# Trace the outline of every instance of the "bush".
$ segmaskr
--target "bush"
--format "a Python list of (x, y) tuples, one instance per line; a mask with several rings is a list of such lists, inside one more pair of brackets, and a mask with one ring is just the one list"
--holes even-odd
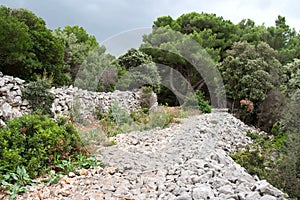
[(107, 113), (102, 113), (98, 112), (98, 118), (100, 121), (101, 128), (108, 137), (114, 136), (118, 134), (124, 132), (128, 132), (123, 130), (124, 128), (132, 125), (133, 120), (127, 112), (122, 108), (120, 106), (116, 101), (109, 109), (109, 112)]
[(205, 113), (210, 113), (211, 111), (211, 107), (208, 102), (209, 101), (204, 100), (204, 96), (202, 92), (199, 90), (198, 89), (195, 93), (191, 93), (187, 95), (185, 99), (183, 104), (183, 108), (186, 110), (187, 109), (197, 109)]
[(152, 87), (148, 86), (145, 86), (140, 89), (142, 89), (142, 93), (141, 97), (140, 104), (143, 110), (147, 113), (148, 113), (148, 112), (151, 107), (153, 103), (154, 101), (155, 103), (155, 99), (151, 98), (153, 94), (153, 90)]
[(133, 112), (133, 111), (129, 114), (124, 110), (116, 103), (111, 106), (109, 112), (104, 114), (100, 113), (98, 115), (100, 125), (103, 133), (108, 137), (116, 136), (117, 134), (129, 132), (134, 131), (144, 130), (159, 127), (164, 128), (168, 126), (169, 124), (174, 123), (178, 123), (180, 122), (174, 118), (179, 118), (183, 116), (181, 111), (174, 109), (170, 109), (163, 107), (154, 111), (146, 114), (142, 108), (139, 112)]
[(170, 124), (176, 122), (173, 115), (171, 115), (171, 113), (164, 111), (155, 111), (151, 113), (150, 114), (150, 119), (149, 128), (154, 128), (158, 127), (165, 128)]
[(47, 79), (48, 78), (43, 77), (34, 82), (30, 82), (27, 87), (23, 90), (23, 98), (29, 101), (29, 102), (32, 107), (33, 111), (41, 110), (43, 114), (51, 116), (53, 116), (53, 114), (51, 110), (52, 104), (55, 98), (55, 96), (47, 91), (51, 88), (51, 80)]
[(63, 160), (76, 159), (76, 156), (80, 154), (87, 155), (88, 153), (82, 145), (78, 134), (71, 124), (57, 124), (50, 118), (46, 116), (42, 116), (41, 113), (33, 113), (35, 114), (25, 115), (20, 118), (16, 118), (7, 122), (7, 126), (0, 129), (0, 175), (11, 173), (15, 173), (18, 167), (23, 166), (31, 178), (33, 178), (44, 174), (51, 169), (55, 169), (55, 165), (59, 164)]
[(288, 193), (291, 198), (300, 198), (299, 186), (300, 184), (300, 141), (298, 132), (288, 133), (283, 133), (279, 130), (277, 125), (273, 127), (272, 131), (273, 135), (276, 132), (275, 136), (272, 138), (265, 136), (259, 135), (254, 133), (250, 133), (246, 134), (254, 140), (254, 144), (248, 145), (244, 151), (239, 151), (231, 156), (234, 160), (242, 166), (245, 167), (248, 172), (253, 175), (258, 175), (260, 179), (265, 179), (273, 185), (278, 188)]

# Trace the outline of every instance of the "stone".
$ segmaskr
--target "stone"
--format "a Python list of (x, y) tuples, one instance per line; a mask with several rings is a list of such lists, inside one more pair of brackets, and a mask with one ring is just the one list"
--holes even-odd
[(15, 83), (19, 84), (17, 85), (21, 85), (26, 81), (19, 78), (14, 78)]
[(115, 174), (117, 170), (117, 168), (115, 167), (107, 167), (106, 169), (106, 173), (110, 174), (111, 175)]
[(2, 120), (0, 118), (0, 127), (6, 126), (6, 123)]
[(0, 109), (3, 114), (4, 118), (11, 119), (13, 117), (12, 114), (12, 106), (6, 102), (0, 107)]
[(99, 193), (89, 194), (87, 195), (89, 199), (90, 200), (97, 200), (104, 199), (104, 194), (101, 192), (97, 192)]
[(74, 172), (69, 172), (68, 176), (69, 178), (73, 178), (77, 176), (76, 175)]
[[(265, 181), (258, 181), (230, 158), (229, 153), (241, 148), (241, 144), (246, 145), (252, 141), (245, 136), (248, 130), (255, 131), (228, 113), (222, 112), (201, 115), (180, 119), (182, 123), (173, 125), (165, 129), (155, 129), (144, 131), (136, 131), (115, 136), (116, 145), (110, 146), (97, 145), (94, 151), (99, 159), (103, 160), (106, 164), (103, 170), (101, 167), (97, 173), (95, 169), (87, 169), (87, 175), (78, 175), (72, 178), (66, 176), (59, 183), (51, 185), (42, 184), (35, 186), (24, 194), (19, 195), (17, 199), (38, 199), (36, 193), (46, 186), (50, 191), (50, 199), (129, 199), (214, 199), (218, 200), (227, 199), (239, 199), (243, 200), (250, 199), (283, 199), (280, 192)], [(109, 99), (118, 98), (122, 106), (131, 107), (131, 93), (118, 91), (113, 93), (101, 94)], [(75, 88), (66, 87), (62, 89), (55, 89), (55, 94), (59, 94), (55, 106), (60, 105), (60, 101), (66, 101), (66, 92), (70, 96), (74, 95)], [(75, 93), (82, 99), (83, 95), (90, 95), (86, 100), (79, 102), (89, 108), (88, 100), (99, 99), (95, 94), (78, 89)], [(210, 141), (216, 143), (209, 146), (208, 153), (204, 155), (198, 149), (214, 134)], [(109, 107), (112, 103), (103, 99), (101, 105)], [(85, 109), (84, 114), (92, 110)], [(124, 102), (119, 98), (125, 98)], [(77, 170), (75, 174), (81, 174)]]
[(257, 192), (251, 192), (247, 194), (245, 200), (251, 200), (260, 199), (261, 197), (261, 195)]
[(191, 195), (190, 197), (189, 193), (185, 192), (181, 194), (175, 199), (178, 200), (190, 200), (191, 199)]
[(257, 181), (255, 185), (256, 186), (256, 190), (260, 192), (262, 194), (266, 194), (271, 195), (277, 197), (283, 197), (284, 195), (285, 194), (273, 186), (265, 180), (259, 180), (261, 181)]
[(225, 185), (221, 187), (218, 189), (219, 192), (225, 194), (226, 195), (230, 195), (234, 194), (234, 190), (233, 190), (232, 186), (228, 185)]
[(2, 87), (6, 84), (5, 83), (4, 79), (0, 79), (0, 87)]
[(88, 175), (89, 173), (89, 171), (88, 170), (83, 168), (84, 169), (80, 169), (79, 172), (80, 175)]
[(277, 198), (273, 196), (269, 195), (264, 195), (264, 196), (259, 199), (262, 200), (277, 200)]
[(201, 184), (203, 185), (196, 185), (196, 188), (194, 188), (192, 193), (194, 194), (192, 195), (194, 199), (214, 199), (214, 194), (210, 186), (205, 184)]

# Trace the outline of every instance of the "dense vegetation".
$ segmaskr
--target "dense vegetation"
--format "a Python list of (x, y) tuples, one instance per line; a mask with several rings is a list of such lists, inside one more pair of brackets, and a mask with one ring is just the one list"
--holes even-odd
[(13, 199), (17, 193), (25, 191), (28, 185), (38, 183), (32, 179), (55, 170), (56, 174), (51, 179), (43, 181), (59, 181), (60, 172), (65, 173), (72, 171), (78, 168), (88, 168), (92, 166), (99, 166), (101, 163), (97, 159), (90, 157), (89, 153), (80, 140), (80, 136), (72, 124), (67, 123), (65, 119), (58, 119), (56, 123), (50, 118), (40, 112), (37, 112), (32, 114), (23, 116), (7, 122), (6, 126), (0, 129), (0, 187), (0, 191), (4, 189), (8, 190), (11, 199)]
[[(51, 30), (46, 27), (45, 21), (26, 9), (12, 9), (1, 6), (0, 11), (0, 70), (5, 74), (20, 77), (30, 83), (31, 90), (23, 91), (29, 99), (36, 94), (40, 95), (40, 102), (46, 102), (52, 99), (40, 90), (41, 83), (46, 84), (42, 87), (60, 86), (72, 84), (82, 88), (97, 91), (112, 91), (116, 89), (125, 90), (148, 86), (158, 93), (159, 103), (174, 106), (180, 105), (195, 106), (205, 112), (210, 112), (213, 94), (219, 97), (218, 91), (212, 94), (209, 88), (214, 88), (215, 65), (221, 74), (225, 86), (227, 105), (230, 111), (245, 122), (256, 126), (267, 132), (268, 136), (264, 138), (251, 135), (256, 141), (255, 145), (233, 156), (241, 164), (247, 167), (250, 172), (267, 179), (273, 184), (288, 193), (292, 197), (300, 197), (299, 187), (300, 171), (300, 144), (299, 130), (300, 112), (299, 108), (300, 92), (300, 34), (286, 24), (285, 17), (279, 15), (275, 22), (275, 26), (256, 25), (250, 18), (235, 24), (214, 14), (192, 12), (173, 19), (169, 16), (163, 16), (154, 21), (152, 33), (145, 35), (140, 49), (131, 49), (125, 54), (117, 58), (106, 53), (105, 47), (99, 45), (96, 39), (79, 26), (68, 26)], [(0, 174), (16, 172), (18, 164), (28, 170), (31, 166), (31, 160), (26, 158), (25, 149), (34, 149), (27, 146), (29, 140), (36, 139), (33, 133), (37, 131), (46, 138), (54, 134), (58, 136), (48, 141), (53, 146), (60, 141), (58, 137), (68, 137), (74, 148), (78, 149), (80, 144), (72, 143), (77, 136), (72, 127), (64, 128), (45, 117), (31, 115), (9, 122), (8, 127), (0, 130), (1, 157), (8, 157), (16, 161), (12, 163), (1, 163)], [(50, 157), (51, 149), (43, 149), (44, 154), (38, 169), (44, 171), (48, 168), (46, 156)], [(122, 122), (124, 126), (114, 128), (112, 135), (124, 129), (129, 123), (140, 123), (133, 114), (135, 120)], [(101, 118), (114, 124), (117, 118), (111, 113)], [(39, 102), (35, 102), (37, 109), (42, 109), (45, 114), (49, 114), (49, 108), (38, 107)], [(50, 85), (41, 79), (46, 74), (51, 81)], [(62, 153), (68, 152), (73, 156), (73, 150), (61, 149)], [(31, 127), (24, 126), (24, 120), (30, 122)], [(11, 136), (20, 139), (2, 138)], [(167, 113), (166, 120), (172, 121)], [(9, 179), (1, 176), (0, 180)], [(36, 142), (32, 144), (47, 145)]]

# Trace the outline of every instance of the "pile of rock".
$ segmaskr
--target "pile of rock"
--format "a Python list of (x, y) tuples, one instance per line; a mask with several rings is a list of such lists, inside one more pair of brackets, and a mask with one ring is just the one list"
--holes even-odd
[(136, 92), (126, 91), (117, 91), (105, 93), (103, 92), (93, 92), (76, 88), (78, 87), (68, 86), (70, 87), (58, 88), (51, 88), (50, 92), (55, 95), (54, 103), (52, 105), (52, 111), (55, 115), (55, 117), (63, 115), (66, 116), (72, 116), (72, 118), (76, 118), (80, 119), (82, 116), (89, 117), (94, 116), (98, 113), (107, 113), (112, 105), (117, 104), (121, 107), (119, 108), (126, 110), (127, 112), (131, 111), (137, 111), (140, 107), (139, 97)]
[(110, 199), (114, 200), (125, 199), (131, 199), (142, 200), (146, 199), (179, 200), (200, 200), (208, 199), (221, 200), (225, 199), (236, 200), (283, 200), (285, 194), (266, 181), (250, 175), (228, 155), (235, 150), (240, 149), (251, 143), (251, 139), (246, 136), (246, 131), (258, 131), (246, 125), (228, 113), (221, 112), (189, 117), (182, 120), (182, 124), (173, 125), (165, 129), (157, 129), (118, 135), (114, 138), (118, 145), (107, 147), (95, 147), (96, 152), (100, 152), (99, 158), (110, 165), (98, 170), (90, 170), (86, 173), (69, 174), (61, 179), (59, 183), (49, 186), (42, 184), (30, 188), (29, 192), (18, 196), (17, 200), (26, 199), (47, 199), (51, 200), (68, 199)]
[[(143, 97), (141, 90), (134, 91), (117, 91), (105, 93), (103, 92), (94, 92), (80, 89), (72, 86), (67, 87), (57, 88), (52, 88), (48, 91), (53, 94), (54, 94), (55, 98), (51, 108), (55, 118), (63, 115), (69, 118), (81, 119), (86, 118), (95, 117), (95, 114), (100, 113), (107, 113), (112, 105), (117, 104), (123, 109), (128, 112), (132, 111), (136, 111), (140, 109), (141, 102)], [(0, 71), (0, 124), (4, 126), (6, 120), (9, 120), (15, 117), (19, 117), (23, 115), (31, 112), (31, 106), (27, 100), (22, 98), (22, 90), (26, 88), (25, 81), (11, 76), (4, 76)], [(157, 98), (154, 92), (151, 96), (151, 105), (149, 106), (157, 105)]]
[(4, 76), (0, 71), (0, 122), (2, 126), (4, 123), (4, 121), (12, 119), (12, 118), (21, 116), (25, 113), (31, 112), (30, 111), (30, 106), (27, 100), (23, 100), (22, 97), (22, 89), (24, 89), (24, 83), (25, 81), (18, 78), (15, 78), (11, 76)]

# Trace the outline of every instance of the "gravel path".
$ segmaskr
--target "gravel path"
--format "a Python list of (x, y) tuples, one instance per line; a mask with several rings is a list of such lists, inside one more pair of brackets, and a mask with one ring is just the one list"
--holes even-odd
[(91, 170), (79, 176), (72, 175), (64, 177), (60, 182), (52, 186), (40, 185), (32, 187), (30, 191), (17, 198), (20, 199), (51, 199), (78, 200), (82, 199), (91, 200), (97, 199), (122, 200), (164, 199), (169, 200), (175, 199), (182, 200), (219, 199), (252, 200), (256, 199), (267, 200), (283, 199), (284, 194), (264, 180), (259, 180), (245, 172), (244, 168), (235, 163), (228, 155), (238, 149), (243, 148), (252, 141), (246, 135), (246, 131), (257, 131), (227, 113), (212, 113), (184, 118), (181, 124), (175, 124), (168, 128), (125, 134), (120, 134), (115, 138), (117, 145), (108, 147), (98, 146), (99, 157), (110, 165), (102, 169)]

